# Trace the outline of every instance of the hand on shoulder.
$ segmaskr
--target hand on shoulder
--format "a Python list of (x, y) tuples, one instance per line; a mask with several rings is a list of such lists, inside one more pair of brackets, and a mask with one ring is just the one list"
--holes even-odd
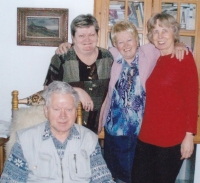
[(58, 55), (62, 55), (68, 52), (68, 51), (71, 47), (71, 43), (65, 42), (66, 43), (62, 43), (56, 50), (55, 53)]

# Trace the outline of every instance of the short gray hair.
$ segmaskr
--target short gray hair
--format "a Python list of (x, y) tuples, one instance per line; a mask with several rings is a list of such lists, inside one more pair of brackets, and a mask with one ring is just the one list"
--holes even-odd
[(78, 16), (74, 19), (73, 20), (71, 23), (71, 35), (74, 36), (75, 36), (76, 30), (78, 28), (80, 28), (93, 26), (95, 27), (96, 34), (97, 33), (98, 35), (99, 27), (98, 23), (95, 17), (90, 14), (85, 14), (87, 15), (82, 14)]
[(165, 26), (169, 28), (170, 27), (172, 28), (174, 35), (174, 43), (179, 42), (179, 36), (180, 26), (179, 24), (173, 16), (169, 14), (165, 13), (158, 13), (156, 14), (155, 14), (148, 20), (147, 25), (148, 32), (147, 36), (149, 41), (152, 43), (153, 43), (153, 29), (154, 29), (158, 19), (160, 23), (159, 27), (160, 26)]
[(79, 99), (78, 93), (73, 89), (73, 87), (68, 84), (69, 83), (58, 81), (54, 81), (50, 84), (49, 84), (42, 94), (42, 98), (43, 97), (45, 101), (45, 105), (48, 106), (50, 102), (52, 94), (56, 93), (59, 94), (70, 94), (74, 99), (74, 101), (76, 108), (78, 107)]

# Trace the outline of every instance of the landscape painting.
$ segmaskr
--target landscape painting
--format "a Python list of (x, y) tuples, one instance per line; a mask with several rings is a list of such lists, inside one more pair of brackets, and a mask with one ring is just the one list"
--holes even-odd
[(39, 17), (27, 17), (27, 36), (30, 37), (59, 37), (59, 19), (57, 18)]
[(28, 46), (53, 46), (57, 47), (58, 46), (62, 43), (68, 41), (68, 9), (56, 8), (17, 8), (17, 45)]

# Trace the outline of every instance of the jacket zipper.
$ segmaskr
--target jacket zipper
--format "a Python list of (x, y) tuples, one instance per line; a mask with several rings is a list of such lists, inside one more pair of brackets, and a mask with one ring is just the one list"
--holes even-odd
[(62, 175), (62, 183), (64, 183), (63, 168), (62, 163), (62, 158), (60, 158), (61, 171)]
[(77, 173), (77, 169), (76, 160), (76, 154), (74, 154), (74, 156), (75, 168), (76, 173)]

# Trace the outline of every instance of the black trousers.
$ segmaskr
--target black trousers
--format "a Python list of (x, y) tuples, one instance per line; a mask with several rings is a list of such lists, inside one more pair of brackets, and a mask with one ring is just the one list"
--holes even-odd
[(132, 172), (132, 183), (175, 183), (176, 178), (182, 165), (183, 161), (184, 160), (180, 160), (181, 156), (180, 149), (181, 149), (180, 144), (175, 146), (171, 147), (164, 148), (145, 143), (139, 140), (138, 140), (136, 148)]

